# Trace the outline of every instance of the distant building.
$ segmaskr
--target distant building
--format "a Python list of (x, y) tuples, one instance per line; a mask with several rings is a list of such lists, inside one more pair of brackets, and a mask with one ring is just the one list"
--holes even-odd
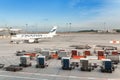
[(98, 33), (106, 33), (108, 31), (106, 30), (98, 30)]
[(107, 30), (98, 30), (98, 33), (117, 33), (117, 30), (115, 29), (111, 29)]
[(107, 31), (110, 33), (116, 33), (118, 32), (114, 29), (112, 29)]

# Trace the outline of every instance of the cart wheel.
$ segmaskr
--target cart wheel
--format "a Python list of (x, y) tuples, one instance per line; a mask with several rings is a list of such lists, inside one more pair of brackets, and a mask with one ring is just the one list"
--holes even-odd
[(64, 70), (64, 67), (61, 68)]
[(48, 65), (45, 66), (48, 67)]
[(113, 66), (112, 70), (114, 71), (115, 69)]
[(119, 62), (115, 62), (116, 66), (118, 63)]
[(22, 66), (20, 63), (19, 66)]
[(38, 65), (36, 65), (36, 68), (38, 68)]
[(22, 70), (23, 70), (23, 68), (19, 69)]
[(71, 69), (75, 69), (75, 66), (74, 66), (72, 67), (71, 68)]
[(45, 68), (45, 66), (41, 67), (44, 68)]
[(72, 70), (72, 68), (69, 68), (69, 70)]
[(94, 70), (94, 67), (92, 67), (92, 70)]
[(31, 62), (29, 65), (30, 66), (32, 66)]
[(15, 72), (16, 72), (16, 69), (12, 70)]
[(79, 67), (79, 65), (76, 65), (76, 67)]
[(97, 68), (97, 66), (94, 67)]
[(58, 56), (58, 60), (61, 60), (60, 56), (59, 58)]
[(44, 65), (40, 65), (40, 68), (45, 68), (45, 66)]
[(24, 65), (24, 67), (28, 67), (28, 65)]
[(111, 73), (112, 73), (112, 70), (108, 71)]
[(88, 69), (89, 72), (91, 72), (91, 69)]
[(102, 68), (101, 71), (101, 72), (105, 72)]
[(48, 59), (52, 59), (50, 56)]
[(82, 67), (79, 69), (82, 71), (84, 71)]

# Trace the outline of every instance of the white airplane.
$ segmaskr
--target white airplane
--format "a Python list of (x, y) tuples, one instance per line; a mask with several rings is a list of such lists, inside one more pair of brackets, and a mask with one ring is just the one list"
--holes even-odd
[(0, 32), (2, 31), (6, 31), (5, 30), (4, 28), (0, 28)]
[(14, 28), (8, 30), (15, 32), (22, 31), (22, 29), (12, 29)]
[(51, 38), (56, 35), (57, 26), (54, 26), (51, 31), (47, 34), (18, 34), (11, 37), (11, 42), (17, 42), (15, 43), (23, 42), (34, 43), (39, 41), (39, 39), (47, 38)]
[(22, 31), (22, 29), (16, 29), (14, 28), (10, 29), (4, 28), (0, 28), (0, 31), (14, 31), (15, 32)]

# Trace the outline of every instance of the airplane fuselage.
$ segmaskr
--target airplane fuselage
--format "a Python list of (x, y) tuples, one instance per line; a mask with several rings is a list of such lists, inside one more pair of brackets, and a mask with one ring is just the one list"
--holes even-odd
[(48, 38), (52, 38), (53, 36), (49, 34), (19, 34), (12, 37), (12, 39), (16, 40), (14, 39), (18, 40), (16, 39), (21, 40), (19, 39), (23, 40), (32, 39), (37, 39)]
[(47, 34), (18, 34), (11, 37), (11, 42), (18, 40), (19, 41), (26, 41), (26, 40), (31, 43), (36, 42), (37, 40), (37, 43), (39, 39), (47, 38), (51, 38), (56, 35), (56, 31), (57, 27), (55, 27), (57, 26), (53, 27), (51, 31)]

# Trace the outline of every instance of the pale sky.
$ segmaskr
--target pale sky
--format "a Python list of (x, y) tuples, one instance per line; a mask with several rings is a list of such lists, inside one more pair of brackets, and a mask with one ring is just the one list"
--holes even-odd
[[(1, 27), (10, 26), (10, 27), (27, 29), (35, 31), (35, 30), (40, 31), (45, 30), (45, 31), (49, 30), (55, 25), (59, 26), (59, 30), (61, 30), (65, 31), (69, 30), (69, 23), (71, 23), (71, 30), (91, 29), (105, 29), (120, 28), (120, 6), (120, 0), (0, 0), (0, 25)], [(26, 28), (26, 24), (28, 24)]]

